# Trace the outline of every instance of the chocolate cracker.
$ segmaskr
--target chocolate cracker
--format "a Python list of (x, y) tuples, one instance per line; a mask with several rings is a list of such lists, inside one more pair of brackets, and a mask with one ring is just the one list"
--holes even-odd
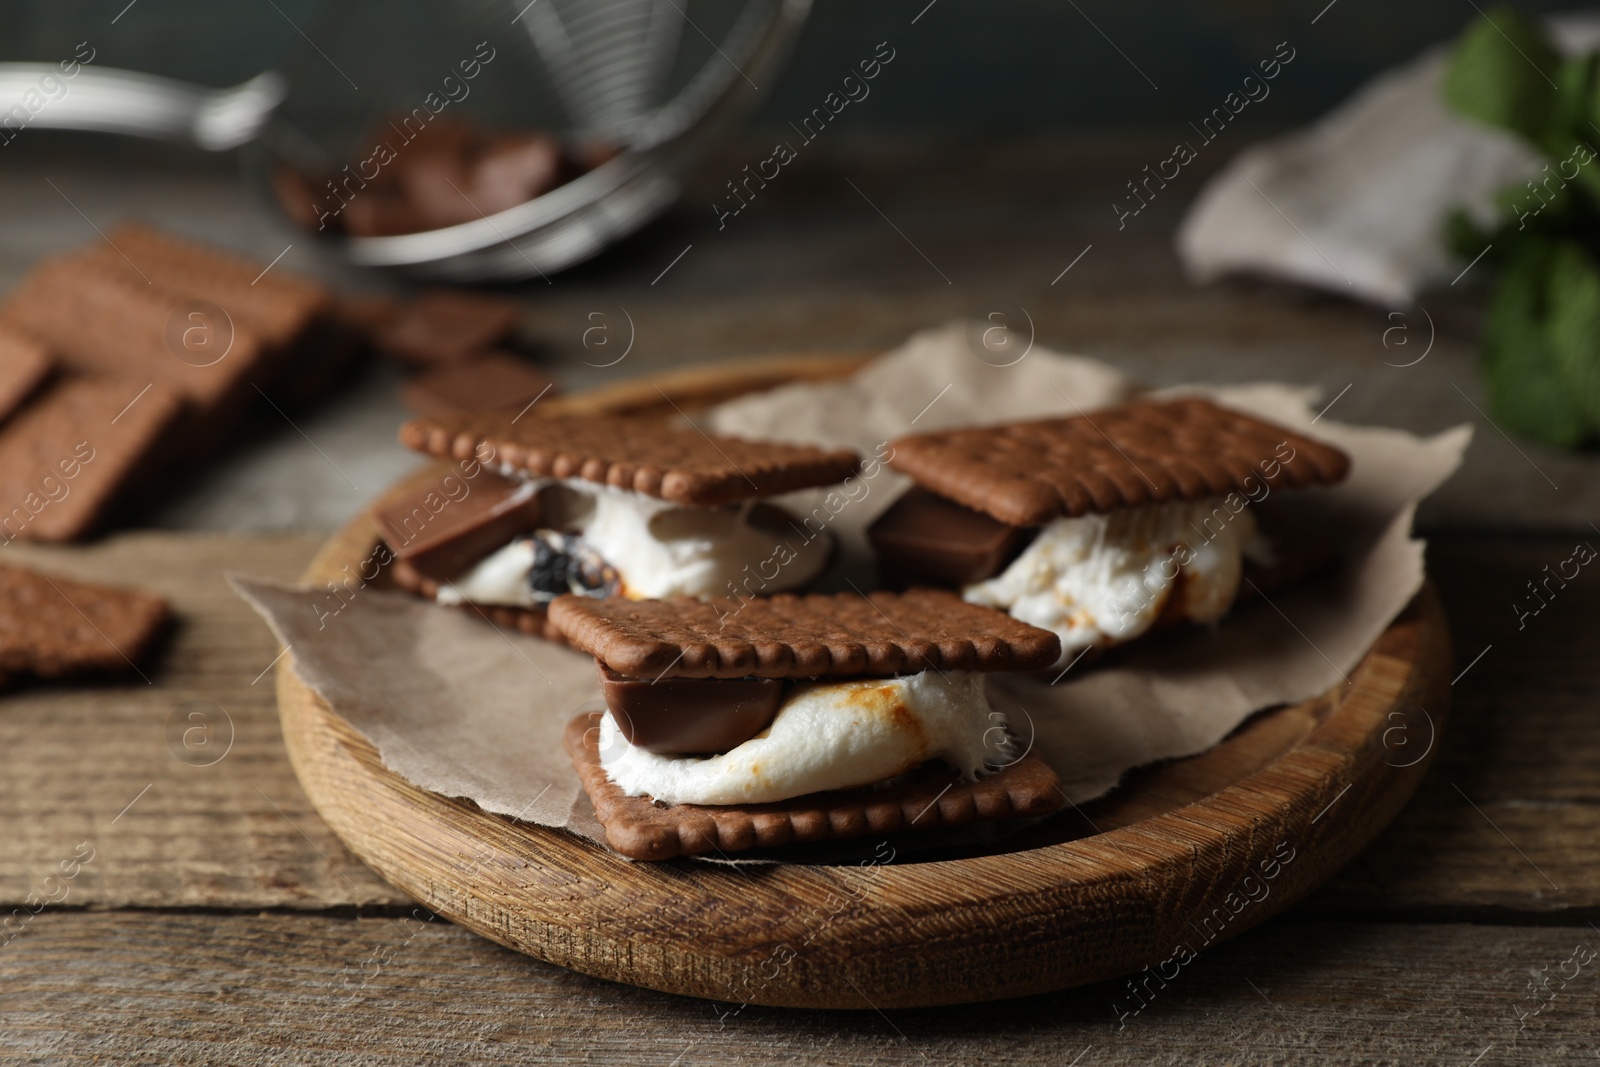
[(245, 322), (265, 345), (282, 346), (296, 342), (319, 317), (332, 316), (336, 306), (326, 287), (298, 275), (280, 264), (273, 265), (171, 234), (137, 222), (119, 224), (108, 232), (106, 241), (88, 248), (90, 256), (109, 267), (142, 274), (149, 281), (182, 297), (216, 302), (238, 321)]
[(0, 309), (0, 319), (43, 344), (65, 369), (153, 384), (181, 395), (188, 403), (192, 447), (208, 447), (234, 428), (254, 393), (250, 382), (263, 380), (272, 365), (268, 350), (245, 324), (235, 321), (226, 354), (203, 366), (173, 340), (185, 331), (185, 299), (158, 285), (145, 283), (128, 271), (111, 269), (94, 254), (80, 252), (47, 260), (32, 271)]
[(140, 592), (88, 584), (45, 575), (19, 567), (0, 564), (0, 675), (26, 674), (48, 679), (86, 673), (124, 673), (136, 671), (136, 664), (158, 636), (168, 617), (167, 605), (161, 598)]
[(712, 506), (836, 483), (860, 469), (855, 452), (708, 435), (698, 429), (637, 416), (568, 416), (541, 418), (533, 414), (519, 419), (509, 414), (418, 419), (401, 427), (401, 441), (409, 447), (446, 459), (465, 459), (487, 446), (496, 461), (539, 477), (578, 478), (642, 493), (685, 506)]
[(919, 434), (896, 441), (890, 463), (926, 489), (1013, 526), (1039, 526), (1061, 518), (1181, 500), (1189, 501), (1258, 490), (1261, 483), (1276, 488), (1338, 483), (1348, 473), (1349, 459), (1341, 450), (1248, 415), (1194, 397), (1176, 400), (1139, 402), (1077, 416)]
[(244, 325), (269, 351), (264, 360), (273, 373), (269, 390), (275, 401), (296, 403), (314, 399), (337, 379), (359, 351), (357, 334), (340, 318), (334, 298), (327, 288), (278, 264), (271, 264), (193, 241), (138, 223), (123, 223), (110, 231), (106, 241), (90, 247), (88, 253), (109, 269), (127, 271), (131, 283), (149, 281), (187, 302), (206, 301), (221, 307), (236, 325)]
[(573, 646), (592, 655), (614, 672), (630, 678), (845, 678), (937, 670), (1026, 671), (1051, 666), (1061, 653), (1058, 636), (941, 590), (914, 589), (904, 593), (780, 595), (747, 600), (729, 598), (634, 601), (623, 598), (558, 597), (550, 606), (550, 621)]
[(468, 360), (507, 341), (515, 332), (521, 317), (521, 306), (517, 302), (503, 298), (451, 289), (426, 290), (398, 304), (395, 315), (379, 325), (372, 335), (373, 342), (380, 352), (405, 364), (422, 367)]
[(963, 781), (957, 773), (931, 761), (890, 784), (812, 794), (780, 802), (743, 805), (659, 805), (648, 797), (629, 797), (607, 776), (597, 752), (600, 713), (586, 713), (573, 718), (563, 739), (613, 850), (636, 860), (662, 860), (683, 855), (726, 853), (806, 842), (838, 840), (913, 830), (921, 831), (980, 822), (1040, 817), (1058, 811), (1064, 799), (1056, 773), (1045, 762), (1031, 755), (976, 781)]
[(146, 475), (181, 413), (179, 397), (160, 385), (143, 386), (134, 380), (68, 378), (50, 385), (0, 428), (0, 545), (15, 539), (54, 541), (75, 539), (90, 533), (115, 501)]
[(0, 422), (20, 408), (24, 401), (37, 390), (51, 372), (52, 362), (42, 345), (9, 329), (0, 326)]
[(419, 415), (439, 417), (504, 410), (516, 415), (524, 413), (531, 404), (544, 397), (558, 393), (554, 380), (522, 359), (498, 353), (487, 353), (467, 362), (451, 364), (420, 374), (408, 381), (402, 389), (402, 401)]

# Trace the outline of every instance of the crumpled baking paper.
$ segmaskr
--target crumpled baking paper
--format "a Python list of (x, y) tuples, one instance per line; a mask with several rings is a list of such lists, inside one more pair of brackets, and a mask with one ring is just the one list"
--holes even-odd
[[(1423, 543), (1409, 536), (1414, 506), (1455, 470), (1471, 435), (1464, 426), (1425, 439), (1400, 431), (1313, 420), (1310, 389), (1265, 383), (1196, 391), (1343, 447), (1353, 457), (1352, 476), (1340, 487), (1300, 491), (1293, 505), (1349, 549), (1349, 561), (1334, 575), (1238, 608), (1217, 626), (1183, 629), (1093, 668), (1071, 669), (1056, 683), (1026, 677), (992, 677), (991, 700), (1062, 776), (1064, 791), (1075, 804), (1100, 796), (1132, 767), (1200, 752), (1217, 743), (1256, 710), (1306, 699), (1348, 682), (1349, 671), (1423, 583)], [(237, 578), (234, 584), (292, 651), (293, 670), (377, 747), (386, 766), (416, 785), (447, 796), (468, 798), (487, 810), (600, 840), (604, 837), (562, 746), (561, 735), (573, 715), (602, 708), (590, 657), (520, 634), (501, 631), (464, 612), (372, 587), (334, 593)], [(959, 324), (921, 334), (844, 381), (795, 384), (721, 404), (697, 420), (717, 432), (853, 446), (869, 457), (897, 435), (940, 427), (1091, 410), (1131, 396), (1133, 384), (1105, 364), (1034, 349), (1010, 366), (992, 366), (993, 356)], [(907, 483), (882, 464), (844, 488), (790, 495), (783, 502), (799, 511), (826, 514), (843, 550), (824, 587), (867, 589), (873, 572), (862, 532)]]

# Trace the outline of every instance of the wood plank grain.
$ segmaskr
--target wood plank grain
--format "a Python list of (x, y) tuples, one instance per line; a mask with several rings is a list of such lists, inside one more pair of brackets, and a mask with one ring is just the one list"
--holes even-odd
[[(1336, 913), (1404, 912), (1419, 908), (1539, 911), (1575, 908), (1595, 919), (1600, 910), (1600, 720), (1594, 707), (1600, 669), (1594, 650), (1600, 606), (1600, 570), (1587, 566), (1564, 588), (1552, 581), (1546, 609), (1521, 619), (1512, 605), (1537, 606), (1527, 586), (1570, 557), (1579, 538), (1476, 538), (1439, 539), (1430, 547), (1429, 568), (1441, 588), (1453, 627), (1458, 661), (1450, 719), (1437, 762), (1408, 809), (1368, 850), (1304, 906)], [(1425, 745), (1423, 721), (1417, 722), (1413, 741)], [(1600, 548), (1600, 535), (1587, 538)]]
[[(355, 920), (292, 913), (249, 916), (45, 911), (0, 954), (0, 1062), (171, 1062), (225, 1065), (307, 1062), (336, 1065), (622, 1062), (660, 1067), (734, 1063), (950, 1063), (1062, 1065), (1238, 1063), (1441, 1064), (1463, 1067), (1490, 1048), (1482, 1063), (1517, 1065), (1588, 1061), (1600, 1040), (1600, 963), (1591, 962), (1563, 984), (1578, 945), (1600, 950), (1600, 937), (1592, 929), (1281, 922), (1201, 953), (1183, 968), (1143, 978), (1136, 1000), (1125, 979), (1061, 993), (958, 1009), (873, 1011), (864, 993), (856, 1011), (798, 1012), (691, 1000), (593, 980), (500, 948), (427, 913)], [(1543, 966), (1550, 981), (1544, 1009), (1533, 1016), (1528, 978)]]
[(106, 685), (39, 685), (0, 695), (0, 820), (6, 828), (6, 846), (0, 849), (0, 901), (21, 901), (84, 841), (97, 853), (71, 886), (71, 901), (99, 906), (316, 906), (405, 900), (349, 855), (311, 810), (284, 757), (269, 666), (280, 651), (270, 633), (224, 582), (227, 569), (290, 580), (300, 572), (316, 546), (316, 538), (129, 534), (86, 547), (64, 548), (12, 545), (10, 559), (75, 578), (133, 585), (168, 597), (178, 618), (174, 634), (143, 671), (148, 678)]

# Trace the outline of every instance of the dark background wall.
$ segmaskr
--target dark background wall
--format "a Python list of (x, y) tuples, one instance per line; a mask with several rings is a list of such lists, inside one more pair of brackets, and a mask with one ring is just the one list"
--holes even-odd
[[(1336, 102), (1372, 73), (1457, 33), (1477, 12), (1470, 0), (1355, 0), (1276, 2), (1254, 0), (933, 0), (819, 0), (781, 85), (768, 86), (762, 115), (775, 122), (806, 113), (881, 39), (898, 51), (893, 76), (880, 78), (871, 107), (850, 108), (841, 123), (853, 126), (966, 127), (1003, 134), (1065, 126), (1178, 123), (1208, 110), (1282, 40), (1298, 51), (1292, 74), (1278, 79), (1271, 104), (1257, 109), (1252, 124), (1278, 126), (1312, 117)], [(36, 0), (0, 4), (0, 59), (54, 59), (69, 55), (77, 41), (90, 38), (105, 66), (125, 66), (221, 86), (237, 82), (266, 67), (301, 39), (297, 26), (315, 39), (318, 2), (307, 0), (134, 0)], [(429, 5), (393, 0), (397, 23), (425, 21)], [(1555, 11), (1561, 5), (1526, 1), (1516, 5), (1528, 11)]]

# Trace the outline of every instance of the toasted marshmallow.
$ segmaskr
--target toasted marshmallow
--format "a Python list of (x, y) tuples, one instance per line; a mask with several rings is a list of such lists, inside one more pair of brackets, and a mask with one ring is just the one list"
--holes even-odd
[(633, 746), (623, 737), (609, 711), (600, 721), (600, 760), (609, 777), (629, 796), (649, 796), (660, 802), (723, 805), (772, 802), (823, 791), (868, 785), (892, 779), (933, 758), (943, 761), (970, 781), (986, 767), (1011, 762), (1014, 746), (1003, 715), (992, 710), (985, 693), (985, 676), (979, 672), (927, 672), (902, 677), (800, 685), (788, 696), (765, 731), (725, 753), (703, 758), (665, 756)]
[(1196, 622), (1213, 622), (1226, 614), (1238, 594), (1245, 551), (1259, 541), (1255, 519), (1247, 508), (1233, 512), (1216, 499), (1189, 503), (1174, 503), (1057, 520), (1043, 528), (1033, 542), (999, 576), (964, 587), (963, 597), (971, 602), (1004, 610), (1017, 619), (1055, 632), (1061, 638), (1063, 664), (1087, 647), (1117, 645), (1145, 633), (1164, 614)]
[[(831, 534), (768, 529), (751, 521), (755, 501), (719, 508), (685, 508), (654, 497), (587, 481), (543, 482), (541, 506), (546, 507), (551, 529), (564, 531), (616, 573), (622, 594), (635, 599), (747, 594), (751, 586), (769, 594), (799, 588), (817, 578), (831, 557)], [(437, 594), (440, 602), (532, 607), (551, 598), (537, 594), (530, 579), (538, 556), (537, 545), (524, 536), (489, 555)]]

